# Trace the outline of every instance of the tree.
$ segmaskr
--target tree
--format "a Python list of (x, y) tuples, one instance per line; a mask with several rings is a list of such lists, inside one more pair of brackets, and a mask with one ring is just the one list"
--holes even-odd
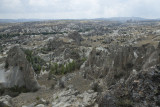
[(61, 74), (64, 74), (65, 72), (65, 68), (63, 64), (61, 67)]
[(75, 70), (76, 68), (76, 64), (74, 60), (72, 62), (72, 70)]
[(58, 74), (58, 65), (59, 64), (55, 63), (55, 73)]
[(67, 63), (66, 65), (65, 69), (65, 73), (69, 72), (69, 68)]

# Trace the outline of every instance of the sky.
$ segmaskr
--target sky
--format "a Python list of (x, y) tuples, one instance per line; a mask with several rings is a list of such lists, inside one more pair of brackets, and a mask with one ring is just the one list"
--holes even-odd
[(99, 18), (120, 17), (133, 17), (154, 18), (160, 18), (160, 0), (0, 0), (0, 19), (51, 19), (82, 19)]

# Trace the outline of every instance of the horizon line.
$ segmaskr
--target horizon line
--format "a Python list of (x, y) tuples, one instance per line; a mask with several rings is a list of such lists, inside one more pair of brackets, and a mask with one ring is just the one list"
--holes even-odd
[(128, 16), (126, 17), (104, 17), (90, 18), (0, 18), (0, 20), (4, 20), (2, 19), (9, 20), (64, 20), (68, 19), (75, 20), (81, 20), (84, 19), (82, 20), (87, 19), (85, 20), (92, 19), (106, 19), (119, 18), (135, 18), (148, 19), (160, 19), (160, 18), (152, 18), (140, 17), (134, 16), (130, 17)]

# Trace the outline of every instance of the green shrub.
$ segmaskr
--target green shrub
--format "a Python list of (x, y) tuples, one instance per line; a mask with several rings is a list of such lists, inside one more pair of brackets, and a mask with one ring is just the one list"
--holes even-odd
[(58, 75), (58, 68), (59, 66), (56, 62), (54, 65), (56, 75), (57, 73)]
[(55, 98), (58, 99), (58, 96)]
[(65, 69), (65, 73), (69, 72), (69, 68), (68, 64), (66, 64)]
[(63, 64), (61, 67), (61, 73), (64, 74), (65, 74), (65, 68)]
[(51, 64), (50, 66), (50, 70), (53, 74), (55, 70), (55, 69), (54, 65)]
[(32, 67), (33, 65), (33, 68), (37, 74), (39, 74), (41, 70), (41, 66), (39, 64), (33, 63)]
[(40, 97), (38, 96), (37, 95), (36, 100), (40, 100)]

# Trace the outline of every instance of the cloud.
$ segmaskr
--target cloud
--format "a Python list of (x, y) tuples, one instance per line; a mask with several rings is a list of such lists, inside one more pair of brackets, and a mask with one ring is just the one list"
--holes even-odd
[(67, 18), (89, 18), (110, 17), (133, 17), (131, 16), (150, 18), (159, 18), (160, 16), (160, 5), (159, 7), (160, 1), (158, 0), (0, 0), (0, 18), (51, 18), (55, 19), (60, 18), (60, 19)]

